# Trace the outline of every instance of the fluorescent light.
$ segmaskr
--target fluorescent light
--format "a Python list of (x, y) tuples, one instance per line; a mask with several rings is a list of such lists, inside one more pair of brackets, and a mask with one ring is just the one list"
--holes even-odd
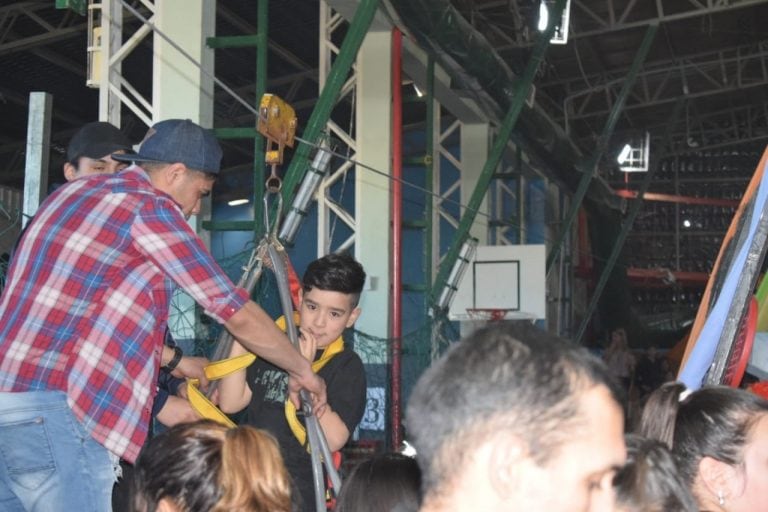
[(416, 93), (419, 98), (423, 97), (424, 94), (423, 93), (418, 87), (415, 83), (413, 83), (413, 87)]
[(625, 163), (631, 154), (632, 148), (629, 144), (625, 144), (620, 153), (617, 159), (617, 163), (621, 164)]
[(228, 203), (229, 206), (237, 206), (249, 203), (249, 199), (243, 198), (239, 199), (230, 200)]
[(542, 0), (540, 6), (539, 11), (538, 30), (541, 32), (545, 31), (548, 25), (549, 20), (549, 16), (548, 11), (545, 0)]

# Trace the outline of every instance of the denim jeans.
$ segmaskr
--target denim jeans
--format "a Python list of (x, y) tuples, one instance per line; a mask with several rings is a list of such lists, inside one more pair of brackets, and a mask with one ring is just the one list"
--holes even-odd
[(111, 490), (116, 477), (109, 452), (89, 435), (68, 407), (65, 393), (56, 390), (14, 393), (0, 392), (0, 510), (5, 512), (28, 511), (51, 512), (61, 511), (102, 512), (111, 510)]

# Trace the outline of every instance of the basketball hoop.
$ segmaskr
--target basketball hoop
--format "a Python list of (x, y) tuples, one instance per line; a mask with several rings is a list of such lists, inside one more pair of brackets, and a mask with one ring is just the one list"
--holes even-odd
[(502, 308), (466, 308), (469, 319), (477, 321), (488, 321), (495, 322), (505, 319), (511, 310)]

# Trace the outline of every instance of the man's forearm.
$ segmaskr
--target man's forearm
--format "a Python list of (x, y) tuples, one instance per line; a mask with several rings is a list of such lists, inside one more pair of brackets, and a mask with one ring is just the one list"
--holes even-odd
[(277, 327), (272, 319), (257, 305), (250, 301), (232, 316), (225, 326), (236, 339), (247, 349), (262, 358), (283, 369), (290, 374), (296, 376), (305, 376), (311, 373), (310, 363), (293, 347), (285, 334)]

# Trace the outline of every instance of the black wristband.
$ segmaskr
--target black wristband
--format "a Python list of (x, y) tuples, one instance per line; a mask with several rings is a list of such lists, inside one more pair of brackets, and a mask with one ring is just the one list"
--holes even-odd
[(177, 346), (173, 346), (174, 354), (170, 361), (165, 365), (161, 368), (167, 371), (173, 371), (177, 367), (183, 356), (183, 351)]

